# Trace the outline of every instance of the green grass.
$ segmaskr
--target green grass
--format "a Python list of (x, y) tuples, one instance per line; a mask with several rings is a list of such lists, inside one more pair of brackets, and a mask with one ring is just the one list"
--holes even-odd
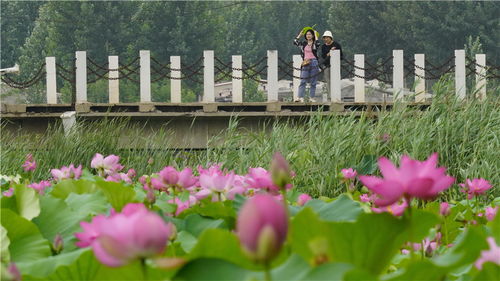
[[(301, 123), (290, 123), (282, 122), (270, 124), (260, 132), (250, 132), (238, 127), (238, 119), (231, 120), (228, 130), (211, 140), (207, 149), (203, 151), (183, 151), (169, 150), (168, 141), (170, 134), (165, 128), (144, 135), (145, 126), (140, 127), (123, 120), (106, 120), (78, 125), (77, 132), (66, 138), (60, 127), (50, 128), (45, 135), (34, 137), (19, 136), (3, 131), (1, 137), (1, 174), (13, 174), (22, 172), (21, 166), (27, 153), (33, 153), (39, 167), (34, 174), (34, 180), (49, 178), (49, 169), (73, 163), (89, 167), (92, 156), (97, 152), (105, 155), (116, 154), (122, 157), (122, 164), (137, 171), (138, 175), (159, 171), (164, 165), (173, 165), (178, 167), (204, 165), (211, 163), (223, 163), (224, 167), (244, 174), (249, 167), (268, 166), (274, 151), (281, 151), (297, 174), (295, 186), (314, 195), (336, 196), (345, 189), (338, 176), (342, 168), (359, 166), (363, 162), (383, 155), (397, 162), (401, 154), (408, 154), (413, 158), (424, 160), (433, 152), (439, 152), (439, 164), (448, 168), (448, 172), (460, 182), (467, 178), (484, 177), (496, 187), (488, 194), (494, 198), (500, 195), (500, 100), (497, 91), (491, 93), (487, 102), (474, 101), (460, 102), (451, 95), (453, 91), (449, 83), (443, 83), (435, 89), (436, 97), (430, 107), (424, 111), (407, 107), (401, 103), (389, 112), (380, 112), (378, 120), (365, 115), (360, 117), (322, 116), (318, 114)], [(455, 187), (446, 194), (451, 198), (457, 198), (459, 188)], [(379, 138), (384, 134), (390, 134), (390, 141), (384, 141)], [(149, 158), (155, 159), (152, 165), (146, 164)], [(124, 142), (128, 148), (122, 149)], [(142, 149), (130, 149), (135, 146)]]

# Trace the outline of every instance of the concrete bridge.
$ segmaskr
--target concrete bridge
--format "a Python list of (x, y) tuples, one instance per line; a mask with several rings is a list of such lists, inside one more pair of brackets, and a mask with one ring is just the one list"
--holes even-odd
[[(273, 122), (306, 122), (312, 115), (333, 115), (342, 116), (366, 114), (370, 117), (376, 118), (380, 111), (393, 109), (392, 103), (289, 103), (276, 102), (272, 103), (264, 102), (260, 103), (196, 103), (174, 104), (169, 103), (129, 104), (97, 104), (89, 103), (76, 105), (76, 112), (70, 104), (49, 105), (45, 104), (19, 105), (5, 105), (4, 111), (1, 115), (2, 129), (16, 134), (29, 135), (45, 133), (49, 126), (62, 125), (68, 133), (76, 122), (90, 122), (106, 118), (126, 118), (132, 123), (140, 123), (146, 135), (161, 128), (167, 129), (171, 134), (169, 145), (173, 148), (185, 149), (194, 148), (206, 148), (209, 140), (213, 137), (219, 135), (227, 129), (231, 118), (238, 118), (240, 128), (251, 131), (257, 131), (265, 128), (270, 129)], [(407, 106), (423, 109), (429, 106), (429, 103), (408, 103)], [(122, 142), (126, 146), (126, 141)]]
[[(165, 125), (173, 132), (174, 146), (180, 148), (204, 148), (210, 138), (224, 130), (231, 118), (239, 117), (242, 128), (257, 130), (272, 122), (304, 121), (312, 115), (355, 115), (368, 114), (376, 117), (378, 111), (391, 109), (394, 102), (405, 101), (406, 105), (421, 108), (429, 107), (429, 99), (433, 97), (426, 88), (426, 81), (435, 80), (447, 73), (454, 73), (456, 96), (462, 100), (466, 95), (466, 78), (475, 79), (476, 98), (483, 99), (486, 95), (486, 84), (489, 79), (498, 79), (498, 75), (488, 71), (485, 54), (477, 54), (474, 59), (466, 57), (464, 50), (458, 50), (443, 64), (438, 66), (430, 65), (423, 54), (415, 54), (413, 59), (404, 58), (403, 50), (394, 50), (392, 56), (377, 64), (366, 62), (363, 54), (356, 54), (353, 61), (341, 60), (339, 50), (332, 50), (330, 58), (330, 81), (329, 95), (323, 97), (322, 102), (312, 103), (295, 103), (285, 102), (279, 98), (279, 81), (284, 77), (292, 78), (293, 98), (297, 97), (300, 75), (301, 56), (293, 55), (291, 63), (279, 58), (277, 51), (268, 51), (266, 56), (253, 65), (243, 62), (242, 56), (232, 56), (231, 62), (225, 62), (215, 56), (213, 51), (204, 51), (203, 56), (192, 65), (183, 65), (179, 56), (172, 56), (169, 63), (164, 64), (151, 57), (149, 51), (144, 50), (129, 64), (120, 64), (117, 56), (110, 56), (106, 64), (101, 65), (88, 58), (85, 51), (77, 51), (74, 68), (64, 67), (56, 62), (56, 57), (48, 57), (35, 76), (24, 82), (18, 81), (10, 74), (2, 74), (2, 82), (9, 87), (28, 88), (35, 83), (44, 83), (46, 90), (46, 104), (2, 104), (0, 118), (4, 129), (24, 134), (43, 133), (50, 124), (62, 123), (67, 131), (77, 122), (83, 122), (112, 117), (127, 117), (133, 122), (147, 123), (148, 131)], [(243, 82), (247, 78), (263, 85), (268, 102), (243, 102)], [(87, 85), (99, 80), (108, 80), (108, 103), (92, 103), (87, 100)], [(182, 103), (182, 80), (189, 79), (204, 85), (199, 102)], [(119, 82), (125, 78), (139, 85), (139, 103), (121, 103)], [(170, 101), (151, 102), (151, 83), (170, 79)], [(73, 92), (73, 104), (59, 104), (57, 87), (59, 78), (72, 84)], [(216, 103), (215, 89), (216, 82), (227, 81), (231, 84), (231, 102)], [(404, 85), (409, 77), (414, 79), (415, 88), (411, 91)], [(346, 80), (352, 85), (351, 95), (344, 94)], [(384, 95), (373, 99), (373, 89)], [(262, 80), (258, 74), (262, 74), (266, 72), (266, 79)]]

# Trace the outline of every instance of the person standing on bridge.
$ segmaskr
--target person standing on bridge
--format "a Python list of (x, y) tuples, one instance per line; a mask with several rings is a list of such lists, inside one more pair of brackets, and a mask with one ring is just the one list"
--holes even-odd
[(319, 74), (318, 51), (320, 44), (316, 37), (315, 32), (311, 27), (305, 32), (304, 37), (305, 41), (299, 41), (300, 37), (303, 33), (303, 31), (301, 31), (294, 41), (294, 44), (299, 47), (303, 61), (301, 67), (301, 81), (299, 87), (298, 94), (299, 98), (294, 101), (299, 102), (304, 102), (304, 99), (306, 83), (310, 82), (310, 101), (315, 103), (315, 98), (314, 100), (316, 90), (317, 78)]
[(322, 38), (324, 43), (321, 47), (321, 53), (320, 51), (322, 61), (321, 63), (321, 67), (324, 73), (324, 79), (326, 83), (327, 87), (328, 96), (330, 96), (331, 83), (330, 76), (330, 50), (339, 50), (340, 52), (341, 59), (343, 59), (343, 54), (341, 45), (337, 42), (333, 40), (333, 36), (331, 32), (327, 30), (324, 33)]

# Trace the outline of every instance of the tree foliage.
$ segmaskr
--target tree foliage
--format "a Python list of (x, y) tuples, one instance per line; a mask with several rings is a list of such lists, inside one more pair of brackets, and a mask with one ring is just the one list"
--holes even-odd
[(169, 56), (176, 55), (182, 56), (183, 63), (189, 64), (201, 56), (203, 50), (215, 50), (216, 56), (228, 62), (231, 55), (243, 55), (244, 61), (253, 62), (266, 55), (266, 50), (276, 49), (282, 58), (288, 60), (298, 50), (290, 43), (303, 26), (315, 25), (321, 34), (326, 29), (332, 30), (336, 41), (341, 43), (348, 59), (355, 53), (363, 53), (372, 61), (392, 55), (392, 49), (403, 49), (409, 57), (415, 53), (424, 53), (433, 61), (440, 62), (453, 55), (453, 50), (463, 48), (469, 37), (478, 38), (487, 57), (487, 61), (494, 64), (500, 64), (500, 4), (496, 2), (441, 2), (429, 1), (407, 2), (333, 2), (271, 1), (259, 2), (234, 1), (230, 2), (182, 1), (137, 2), (133, 1), (52, 1), (46, 2), (26, 1), (1, 1), (2, 52), (1, 65), (7, 67), (18, 61), (21, 65), (21, 73), (24, 77), (32, 74), (43, 61), (45, 56), (56, 56), (57, 62), (70, 67), (77, 50), (86, 50), (93, 60), (106, 63), (108, 55), (118, 55), (123, 63), (137, 57), (139, 50), (151, 50), (152, 56), (164, 62), (169, 62)]

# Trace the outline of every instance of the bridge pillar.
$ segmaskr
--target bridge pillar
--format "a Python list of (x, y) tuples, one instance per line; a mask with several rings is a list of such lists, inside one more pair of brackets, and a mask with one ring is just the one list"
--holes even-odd
[(86, 51), (76, 51), (76, 103), (86, 103), (87, 101), (87, 68), (86, 55)]
[(357, 102), (365, 102), (365, 81), (364, 74), (365, 76), (364, 66), (364, 54), (355, 54), (354, 57), (354, 63), (355, 67), (354, 74), (355, 72), (354, 83), (354, 101)]
[(300, 55), (293, 55), (293, 99), (294, 101), (298, 99), (298, 91), (300, 83), (300, 78), (296, 78), (296, 77), (300, 77), (301, 73), (300, 67), (301, 68), (302, 59)]
[(330, 53), (330, 66), (331, 64), (330, 73), (330, 89), (329, 89), (331, 97), (330, 96), (331, 102), (341, 102), (341, 61), (340, 50), (331, 50)]
[(68, 136), (71, 132), (73, 130), (74, 126), (76, 123), (76, 111), (66, 111), (68, 112), (64, 112), (60, 117), (62, 120), (63, 127), (65, 135), (66, 136)]
[(466, 79), (465, 58), (465, 50), (455, 50), (455, 88), (456, 94), (459, 99), (464, 99), (466, 96)]
[(232, 102), (235, 103), (239, 103), (243, 102), (243, 82), (242, 77), (243, 79), (242, 64), (242, 56), (237, 55), (233, 55), (235, 56), (232, 56), (232, 69), (233, 67), (232, 74), (233, 78), (232, 79)]
[(425, 67), (425, 55), (423, 54), (416, 54), (414, 55), (415, 63), (415, 84), (416, 82), (415, 91), (416, 95), (415, 98), (415, 102), (425, 102), (426, 92)]
[(267, 101), (269, 102), (273, 102), (278, 101), (278, 51), (276, 50), (268, 50), (267, 53), (267, 61), (268, 65), (267, 70)]
[(181, 95), (181, 79), (172, 79), (175, 78), (181, 78), (181, 57), (179, 56), (171, 56), (170, 59), (170, 66), (171, 70), (170, 75), (172, 78), (170, 82), (171, 86), (171, 103), (180, 103), (182, 102)]
[(108, 68), (110, 69), (109, 74), (109, 78), (115, 80), (109, 80), (108, 86), (109, 96), (109, 103), (119, 103), (119, 69), (119, 57), (117, 56), (108, 56)]
[(150, 51), (148, 50), (140, 50), (140, 102), (142, 103), (146, 102), (147, 103), (151, 102), (151, 81), (150, 58)]
[(203, 102), (213, 102), (215, 101), (214, 76), (214, 51), (212, 50), (205, 50), (204, 53), (204, 85)]
[(46, 82), (47, 100), (47, 104), (57, 104), (57, 92), (56, 71), (56, 58), (54, 57), (47, 57), (45, 58), (46, 64)]
[(486, 55), (484, 54), (476, 54), (475, 56), (476, 64), (475, 68), (476, 74), (476, 85), (475, 89), (476, 93), (476, 98), (483, 100), (486, 98), (486, 66)]
[(404, 63), (403, 50), (393, 50), (393, 101), (404, 98), (403, 97), (404, 81)]

